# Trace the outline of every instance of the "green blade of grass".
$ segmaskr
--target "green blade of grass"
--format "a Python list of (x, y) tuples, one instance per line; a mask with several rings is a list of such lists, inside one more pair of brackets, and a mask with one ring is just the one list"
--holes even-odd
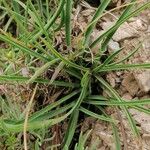
[(78, 109), (83, 101), (87, 95), (87, 90), (89, 83), (89, 72), (87, 71), (84, 75), (81, 81), (81, 87), (82, 87), (80, 95), (76, 103), (72, 109), (72, 110), (74, 113), (70, 121), (70, 125), (67, 133), (66, 136), (64, 143), (64, 148), (63, 148), (64, 150), (67, 146), (68, 148), (70, 144), (74, 134), (76, 125), (77, 123), (78, 118), (79, 114), (79, 110)]
[[(70, 111), (64, 115), (60, 117), (53, 119), (44, 120), (41, 122), (42, 121), (38, 121), (28, 122), (27, 131), (39, 129), (48, 127), (49, 125), (49, 127), (54, 125), (62, 121), (68, 117), (72, 112), (72, 110)], [(15, 133), (22, 132), (23, 130), (23, 123), (19, 124), (15, 124), (11, 123), (8, 121), (0, 119), (0, 130), (4, 130), (10, 133)]]
[[(114, 140), (116, 146), (116, 150), (121, 150), (121, 146), (119, 134), (116, 126), (115, 122), (110, 122), (110, 123), (112, 127)], [(98, 109), (107, 117), (108, 117), (110, 116), (106, 114), (104, 108), (100, 107), (102, 106), (97, 106)]]
[[(17, 14), (21, 14), (20, 7), (18, 3), (14, 0), (12, 2), (12, 6), (14, 10)], [(19, 18), (16, 19), (19, 20)], [(21, 21), (21, 20), (20, 19), (20, 21)]]
[(86, 71), (89, 69), (84, 67), (83, 67), (76, 64), (72, 62), (63, 56), (52, 47), (50, 43), (49, 43), (44, 39), (42, 39), (42, 40), (49, 49), (51, 52), (53, 54), (58, 58), (62, 60), (65, 64), (77, 69), (80, 69)]
[[(49, 19), (47, 23), (44, 27), (45, 30), (47, 31), (54, 23), (61, 12), (62, 11), (65, 4), (65, 0), (61, 0), (59, 3), (59, 5), (57, 9), (53, 15), (52, 18)], [(31, 40), (32, 41), (37, 39), (43, 32), (43, 30), (41, 30), (35, 35), (34, 36)]]
[[(73, 108), (64, 115), (63, 116), (52, 119), (44, 120), (42, 122), (40, 121), (34, 121), (28, 122), (27, 131), (30, 131), (38, 129), (45, 128), (49, 126), (49, 127), (58, 123), (64, 120), (65, 119), (73, 112), (74, 108)], [(0, 132), (6, 131), (10, 133), (15, 133), (22, 132), (23, 130), (23, 123), (17, 124), (13, 122), (8, 120), (0, 119)]]
[(34, 41), (34, 42), (31, 46), (38, 49), (40, 54), (40, 52), (42, 52), (44, 56), (45, 53), (46, 55), (49, 59), (49, 60), (53, 60), (55, 57), (48, 52), (47, 49), (43, 48), (43, 46), (45, 46), (40, 43), (36, 41)]
[(86, 97), (88, 93), (88, 88), (90, 79), (88, 70), (84, 75), (81, 81), (81, 87), (82, 87), (80, 95), (75, 106), (74, 105), (74, 109), (75, 109), (79, 108), (81, 104)]
[(113, 66), (106, 66), (103, 68), (99, 70), (96, 71), (98, 72), (103, 72), (110, 71), (125, 70), (131, 70), (136, 69), (134, 70), (139, 69), (137, 70), (142, 69), (150, 69), (150, 63), (145, 63), (141, 64), (119, 64), (121, 65), (117, 64)]
[(116, 101), (115, 102), (113, 98), (110, 98), (111, 101), (99, 101), (89, 100), (84, 102), (86, 103), (95, 105), (99, 105), (114, 106), (132, 106), (141, 105), (145, 105), (150, 104), (150, 99), (140, 100), (126, 101), (122, 101), (124, 100), (120, 101), (122, 102)]
[(71, 21), (72, 7), (73, 3), (72, 5), (73, 1), (71, 0), (66, 0), (66, 4), (65, 19), (65, 31), (66, 39), (66, 43), (69, 49), (71, 46)]
[[(146, 105), (150, 104), (150, 99), (146, 99), (134, 100), (132, 104), (132, 100), (130, 103), (129, 100), (122, 99), (122, 102), (118, 102), (117, 103), (116, 99), (112, 98), (113, 97), (108, 98), (101, 96), (97, 95), (93, 95), (91, 96), (90, 96), (86, 99), (88, 100), (83, 102), (85, 103), (92, 104), (98, 106), (102, 105), (102, 106), (108, 103), (111, 103), (110, 105), (108, 104), (108, 106), (110, 106), (114, 104), (114, 102), (116, 106), (118, 104), (116, 103), (120, 104), (117, 106), (121, 105), (125, 105), (131, 107), (147, 114), (150, 114), (150, 111), (147, 109), (142, 107), (141, 105)], [(110, 100), (112, 101), (109, 101)]]
[(37, 80), (37, 76), (38, 77), (46, 70), (52, 65), (57, 62), (58, 62), (59, 59), (55, 59), (53, 60), (48, 62), (38, 69), (32, 77), (28, 80), (27, 84), (31, 83), (35, 81), (36, 78)]
[[(120, 107), (122, 108), (126, 115), (126, 117), (127, 117), (132, 130), (134, 135), (138, 137), (140, 136), (139, 133), (138, 129), (137, 128), (134, 120), (133, 119), (126, 106), (125, 106)], [(115, 98), (120, 102), (122, 102), (122, 100), (117, 92), (105, 81), (100, 77), (96, 76), (97, 80), (111, 93), (114, 97)]]
[[(39, 129), (54, 125), (62, 121), (68, 117), (76, 108), (77, 105), (78, 107), (78, 101), (77, 101), (73, 108), (65, 114), (62, 116), (57, 118), (45, 120), (41, 121), (43, 122), (39, 121), (36, 121), (28, 122), (27, 131), (32, 130)], [(23, 124), (16, 124), (16, 123), (14, 124), (11, 120), (11, 122), (6, 120), (0, 119), (0, 131), (2, 132), (4, 129), (8, 131), (9, 132), (14, 133), (15, 131), (15, 133), (23, 131)]]
[(48, 18), (50, 16), (49, 7), (49, 0), (46, 0), (46, 17)]
[(92, 48), (96, 45), (104, 38), (110, 34), (115, 30), (117, 30), (120, 26), (121, 25), (126, 21), (132, 17), (136, 15), (142, 11), (143, 10), (150, 7), (150, 3), (147, 3), (143, 5), (131, 13), (124, 17), (121, 21), (117, 22), (114, 26), (109, 29), (97, 38), (90, 46)]
[(86, 109), (80, 106), (79, 110), (88, 115), (101, 120), (109, 122), (113, 122), (114, 121), (110, 118), (103, 116), (105, 115), (100, 115)]
[[(4, 35), (0, 34), (0, 40), (1, 40), (10, 44), (14, 46), (15, 47), (20, 48), (18, 49), (25, 53), (29, 55), (31, 55), (37, 58), (41, 59), (45, 61), (46, 61), (50, 60), (40, 54), (36, 52), (31, 50), (23, 44), (23, 43), (12, 37), (7, 35)], [(0, 30), (3, 34), (5, 32), (0, 29)]]
[(65, 71), (70, 75), (75, 77), (80, 80), (82, 79), (82, 75), (78, 72), (78, 70), (73, 69), (75, 68), (69, 68), (65, 69), (64, 67), (64, 71)]
[(101, 95), (91, 95), (86, 99), (91, 100), (89, 99), (94, 100), (105, 101), (103, 100), (107, 101), (109, 99)]
[(76, 111), (75, 109), (71, 115), (68, 126), (64, 139), (63, 145), (66, 146), (66, 144), (68, 148), (69, 147), (73, 138), (77, 125), (79, 115), (79, 111), (77, 108)]
[(59, 24), (54, 30), (55, 32), (60, 31), (60, 30), (63, 26), (65, 22), (65, 13), (64, 8), (61, 13), (61, 20)]
[(66, 96), (65, 96), (59, 100), (48, 106), (47, 106), (44, 108), (34, 113), (30, 119), (31, 120), (33, 120), (44, 114), (49, 111), (56, 107), (65, 102), (71, 98), (79, 93), (79, 91), (73, 91), (73, 92)]
[(150, 115), (150, 110), (141, 106), (133, 106), (133, 108), (139, 110), (141, 112), (143, 112)]
[[(9, 12), (3, 11), (0, 16), (0, 21), (4, 18), (5, 18), (8, 13)], [(0, 5), (0, 9), (5, 9), (6, 11), (6, 8), (5, 8), (1, 6)]]
[(10, 9), (8, 5), (5, 1), (5, 7), (0, 6), (0, 10), (1, 9), (5, 11), (8, 11), (10, 16), (11, 17), (16, 21), (17, 25), (18, 27), (19, 25), (19, 28), (22, 34), (18, 35), (20, 36), (20, 39), (22, 39), (26, 41), (27, 41), (28, 38), (26, 38), (31, 36), (30, 34), (32, 33), (29, 33), (26, 27), (27, 25), (23, 25), (25, 24), (29, 23), (27, 24), (33, 26), (34, 26), (35, 29), (39, 30), (39, 26), (38, 28), (37, 24), (33, 24), (29, 19), (27, 23), (27, 21), (26, 17), (22, 16), (24, 15), (19, 14), (16, 12), (11, 10), (11, 7)]
[[(89, 26), (88, 27), (86, 31), (84, 36), (85, 36), (84, 45), (86, 48), (89, 44), (89, 42), (90, 36), (96, 24), (95, 20), (100, 16), (101, 16), (104, 11), (110, 2), (112, 0), (103, 0), (100, 6), (99, 6), (92, 19), (91, 25)], [(95, 23), (92, 23), (93, 22)]]
[[(85, 148), (86, 145), (85, 145), (92, 131), (92, 130), (87, 131), (85, 134), (83, 134), (82, 130), (79, 136), (78, 143), (76, 143), (74, 150), (85, 150), (83, 149), (87, 150)], [(92, 149), (91, 148), (91, 150), (92, 150)]]
[(33, 16), (36, 17), (37, 21), (38, 24), (40, 28), (43, 32), (45, 36), (46, 36), (49, 41), (51, 41), (49, 37), (49, 36), (48, 32), (44, 29), (44, 26), (42, 21), (41, 18), (40, 18), (38, 13), (36, 9), (31, 0), (27, 0), (29, 1), (29, 5), (31, 8)]
[(139, 50), (142, 45), (140, 42), (139, 46), (132, 51), (126, 56), (120, 60), (119, 60), (116, 62), (109, 64), (110, 66), (115, 65), (121, 63), (122, 63), (131, 57)]
[[(8, 18), (13, 20), (14, 19), (15, 20), (17, 24), (17, 28), (20, 29), (21, 29), (20, 32), (23, 31), (26, 33), (27, 33), (27, 32), (24, 27), (22, 23), (23, 21), (22, 22), (23, 17), (21, 15), (17, 15), (20, 14), (19, 6), (18, 3), (17, 3), (14, 1), (12, 1), (12, 8), (10, 6), (6, 1), (3, 1), (3, 5), (6, 7), (2, 7), (2, 5), (0, 8), (8, 12), (8, 14), (10, 18)], [(12, 9), (13, 7), (14, 11), (12, 11)], [(22, 26), (22, 29), (21, 28)]]
[[(28, 83), (26, 82), (30, 79), (29, 77), (15, 76), (4, 75), (0, 75), (0, 83), (15, 83), (13, 82), (21, 83)], [(73, 88), (74, 87), (79, 87), (79, 84), (75, 83), (71, 83), (62, 81), (56, 81), (56, 80), (51, 84), (55, 86), (69, 87)], [(33, 81), (36, 83), (49, 84), (50, 80), (38, 78)]]
[[(127, 7), (124, 11), (120, 17), (117, 21), (116, 24), (119, 22), (123, 21), (125, 17), (127, 17), (130, 13), (134, 5), (134, 2), (137, 0), (131, 0), (130, 4), (131, 2), (131, 5), (127, 6)], [(110, 40), (113, 36), (115, 33), (117, 29), (116, 29), (109, 34), (108, 35), (104, 41), (102, 42), (101, 47), (101, 51), (105, 52), (103, 51), (105, 51), (108, 44)]]
[(39, 15), (42, 21), (44, 21), (44, 15), (43, 11), (44, 13), (43, 7), (42, 0), (36, 0), (37, 2), (39, 13)]
[[(53, 110), (46, 112), (48, 113), (44, 113), (44, 114), (39, 116), (39, 117), (34, 118), (36, 119), (32, 119), (30, 120), (30, 119), (29, 117), (29, 122), (32, 120), (33, 121), (41, 121), (49, 119), (61, 114), (65, 112), (74, 106), (75, 102), (71, 102), (73, 103), (70, 103), (62, 107), (57, 106), (59, 107), (55, 109), (57, 110)], [(19, 123), (21, 123), (20, 121)], [(32, 115), (31, 117), (32, 118)]]
[(122, 48), (118, 50), (111, 54), (102, 64), (94, 69), (92, 70), (95, 72), (97, 72), (97, 70), (100, 70), (111, 62), (116, 56), (117, 55), (122, 51)]
[[(13, 0), (20, 5), (24, 10), (27, 10), (28, 9), (28, 12), (32, 19), (38, 24), (39, 22), (37, 18), (33, 12), (33, 11), (28, 8), (27, 5), (24, 4), (26, 3), (24, 3), (19, 0)], [(29, 1), (28, 0), (28, 2), (29, 2)]]
[(112, 125), (113, 135), (115, 140), (116, 150), (121, 150), (121, 147), (119, 134), (117, 130), (117, 128), (114, 123), (110, 124)]
[(9, 27), (12, 22), (13, 18), (9, 18), (9, 19), (6, 24), (4, 28), (5, 33), (7, 31)]

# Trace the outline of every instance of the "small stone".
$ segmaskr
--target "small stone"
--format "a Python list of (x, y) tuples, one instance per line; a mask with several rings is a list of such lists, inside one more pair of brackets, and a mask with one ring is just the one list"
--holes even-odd
[(108, 44), (108, 49), (111, 51), (109, 52), (114, 52), (120, 49), (119, 43), (112, 40), (110, 40), (110, 42)]
[(116, 86), (116, 75), (117, 74), (111, 73), (107, 75), (107, 79), (113, 88), (114, 87)]
[(119, 41), (120, 41), (130, 38), (138, 37), (139, 35), (138, 31), (133, 28), (132, 28), (126, 23), (120, 26), (120, 27), (116, 32), (113, 37), (113, 40), (118, 42)]
[(123, 99), (128, 100), (132, 100), (132, 97), (129, 93), (125, 93), (122, 97)]
[[(125, 24), (121, 25), (115, 33), (113, 37), (112, 37), (114, 41), (118, 42), (126, 39), (131, 38), (138, 37), (139, 35), (138, 31), (130, 26), (128, 23), (123, 23)], [(109, 29), (111, 27), (116, 23), (114, 22), (113, 22), (107, 21), (109, 22), (105, 22), (102, 24), (102, 28), (105, 30)]]
[(146, 133), (150, 134), (150, 122), (146, 123), (143, 123), (141, 127), (142, 127), (142, 128)]
[(24, 67), (21, 69), (21, 72), (23, 76), (23, 77), (27, 77), (29, 75), (29, 71), (28, 68)]
[(136, 21), (129, 23), (130, 27), (131, 25), (132, 27), (133, 28), (140, 31), (144, 31), (148, 29), (148, 28), (147, 24), (142, 21), (141, 19), (137, 19)]
[(134, 75), (136, 80), (138, 83), (141, 90), (145, 92), (149, 92), (150, 90), (150, 71), (146, 71), (142, 72), (140, 74), (136, 74)]
[[(90, 37), (90, 44), (96, 40), (99, 36), (99, 34), (100, 36), (103, 32), (96, 29), (94, 29)], [(99, 50), (101, 46), (101, 42), (100, 42), (90, 50), (93, 52), (91, 53), (95, 54), (99, 53)]]
[(135, 96), (139, 89), (139, 87), (136, 80), (135, 79), (132, 73), (130, 73), (126, 75), (122, 82), (122, 84), (131, 95), (131, 96)]
[(123, 73), (119, 71), (116, 71), (116, 75), (119, 76), (121, 76)]

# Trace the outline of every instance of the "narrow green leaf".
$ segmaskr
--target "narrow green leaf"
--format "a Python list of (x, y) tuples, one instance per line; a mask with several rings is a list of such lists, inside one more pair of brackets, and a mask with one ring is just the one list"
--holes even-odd
[(66, 39), (66, 43), (69, 48), (71, 47), (71, 21), (72, 7), (73, 3), (72, 5), (73, 1), (71, 0), (66, 0), (66, 4), (65, 19), (65, 29)]
[(73, 138), (77, 125), (77, 123), (79, 115), (79, 111), (77, 108), (76, 111), (75, 109), (71, 115), (68, 126), (64, 139), (63, 145), (67, 145), (67, 147), (69, 147)]
[(150, 104), (150, 99), (140, 100), (126, 101), (122, 100), (121, 102), (117, 101), (113, 101), (115, 100), (112, 98), (108, 98), (112, 101), (105, 101), (107, 100), (103, 101), (97, 101), (91, 100), (85, 101), (85, 103), (97, 105), (101, 105), (112, 106), (132, 106), (141, 105), (139, 106), (144, 105)]
[(97, 72), (97, 70), (100, 70), (107, 65), (113, 60), (114, 60), (114, 59), (116, 56), (117, 55), (122, 51), (122, 48), (116, 51), (112, 54), (99, 66), (92, 70), (95, 72)]
[[(137, 128), (134, 120), (133, 119), (126, 106), (122, 106), (121, 108), (122, 108), (126, 115), (128, 119), (130, 125), (135, 136), (139, 137), (139, 132)], [(120, 102), (122, 102), (122, 100), (118, 93), (104, 80), (100, 77), (96, 76), (97, 80), (111, 93), (114, 97), (115, 98)]]
[(143, 5), (131, 13), (124, 17), (121, 21), (117, 22), (114, 26), (109, 29), (97, 38), (90, 46), (90, 48), (92, 48), (104, 38), (110, 34), (115, 30), (117, 30), (120, 26), (121, 25), (126, 21), (132, 17), (136, 15), (142, 11), (143, 10), (150, 7), (150, 3), (147, 3)]
[[(128, 16), (130, 13), (134, 5), (134, 2), (137, 0), (131, 0), (130, 4), (131, 2), (131, 5), (127, 6), (123, 13), (122, 14), (117, 21), (116, 24), (124, 20), (124, 18)], [(105, 40), (104, 38), (104, 42), (103, 40), (101, 47), (101, 51), (104, 51), (102, 52), (106, 51), (106, 48), (110, 40), (113, 36), (115, 33), (117, 29), (113, 31), (109, 34), (108, 35), (106, 38)]]
[(31, 116), (33, 117), (30, 117), (30, 120), (33, 120), (44, 114), (49, 111), (56, 107), (65, 102), (71, 98), (79, 93), (79, 91), (73, 91), (73, 92), (66, 96), (65, 96), (59, 100), (55, 102), (50, 105), (49, 105), (42, 109), (36, 112)]
[[(54, 23), (59, 15), (63, 9), (63, 8), (65, 5), (65, 0), (61, 0), (59, 3), (59, 5), (57, 9), (53, 15), (52, 18), (49, 19), (47, 23), (44, 27), (44, 28), (46, 31), (49, 30), (49, 29)], [(35, 35), (34, 36), (31, 40), (30, 42), (32, 42), (32, 40), (36, 40), (43, 32), (43, 30), (41, 30)]]
[(125, 70), (131, 70), (135, 69), (133, 70), (139, 69), (137, 70), (142, 69), (150, 69), (150, 63), (145, 63), (141, 64), (119, 64), (121, 65), (117, 64), (113, 66), (106, 66), (103, 68), (99, 70), (96, 71), (98, 72), (103, 72), (110, 71)]
[[(110, 122), (110, 123), (112, 127), (113, 134), (116, 147), (116, 150), (121, 150), (121, 144), (119, 135), (115, 122)], [(104, 108), (103, 108), (100, 106), (96, 107), (107, 117), (111, 117), (110, 116), (106, 114)]]
[(80, 107), (79, 110), (86, 114), (98, 119), (109, 122), (113, 122), (114, 121), (110, 118), (106, 117), (103, 115), (101, 115), (94, 113), (93, 112), (86, 109), (82, 107)]
[(48, 62), (37, 70), (33, 76), (28, 80), (27, 84), (31, 83), (35, 81), (36, 78), (37, 80), (37, 76), (38, 77), (52, 65), (58, 61), (60, 59), (55, 59), (53, 60)]
[(120, 60), (119, 60), (116, 62), (109, 64), (109, 66), (115, 65), (121, 63), (125, 61), (134, 55), (140, 48), (142, 44), (141, 42), (139, 45), (139, 46), (132, 51), (126, 56)]
[(65, 13), (64, 8), (61, 13), (61, 20), (59, 24), (54, 30), (55, 32), (60, 31), (60, 30), (63, 26), (65, 22)]
[[(33, 56), (37, 58), (41, 59), (45, 61), (46, 61), (50, 60), (40, 54), (32, 50), (31, 50), (23, 44), (23, 43), (12, 37), (7, 35), (4, 35), (0, 34), (0, 40), (1, 40), (10, 44), (18, 48), (20, 49), (18, 50), (22, 50), (21, 51)], [(5, 32), (0, 29), (0, 30), (2, 33)]]
[(53, 54), (58, 58), (62, 60), (65, 64), (77, 69), (80, 69), (86, 71), (89, 69), (84, 67), (83, 67), (76, 64), (72, 62), (63, 56), (52, 47), (50, 43), (49, 43), (44, 39), (42, 39), (42, 40), (49, 49), (51, 52)]
[[(11, 83), (15, 82), (22, 83), (28, 83), (26, 82), (30, 79), (29, 77), (15, 76), (4, 75), (0, 75), (0, 83)], [(79, 87), (79, 84), (75, 83), (71, 83), (62, 81), (57, 81), (55, 80), (52, 84), (52, 85), (56, 86), (69, 87), (73, 87), (71, 88), (75, 87)], [(49, 84), (50, 80), (38, 78), (33, 81), (36, 83)]]
[(104, 11), (110, 2), (112, 0), (106, 0), (102, 1), (102, 2), (100, 6), (99, 6), (92, 19), (92, 22), (90, 24), (92, 25), (88, 26), (88, 27), (85, 33), (85, 35), (84, 46), (87, 47), (89, 43), (90, 36), (92, 32), (94, 27), (95, 27), (96, 23), (95, 20), (100, 16), (101, 16)]

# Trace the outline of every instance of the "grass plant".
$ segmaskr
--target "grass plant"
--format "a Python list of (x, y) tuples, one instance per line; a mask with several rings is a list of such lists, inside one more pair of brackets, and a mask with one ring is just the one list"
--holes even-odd
[[(122, 110), (128, 119), (128, 122), (135, 137), (139, 138), (140, 134), (135, 122), (128, 109), (131, 108), (150, 114), (150, 111), (143, 106), (150, 104), (150, 99), (136, 100), (128, 102), (120, 97), (120, 96), (103, 77), (109, 72), (114, 71), (150, 69), (150, 63), (134, 64), (124, 64), (124, 62), (136, 53), (140, 49), (139, 45), (127, 56), (116, 62), (114, 58), (123, 50), (123, 48), (109, 55), (105, 61), (102, 61), (102, 56), (107, 50), (108, 44), (114, 34), (121, 25), (144, 10), (150, 8), (150, 2), (143, 4), (136, 9), (134, 7), (136, 0), (131, 0), (131, 4), (127, 5), (124, 11), (114, 25), (102, 34), (94, 41), (90, 43), (90, 37), (97, 23), (104, 13), (111, 0), (102, 0), (100, 5), (97, 9), (90, 22), (87, 24), (81, 38), (82, 44), (81, 48), (73, 50), (72, 36), (72, 21), (71, 17), (74, 5), (74, 0), (60, 0), (49, 2), (51, 1), (33, 0), (35, 1), (27, 0), (23, 2), (20, 0), (13, 0), (10, 2), (6, 0), (0, 0), (0, 11), (1, 9), (0, 22), (7, 16), (9, 18), (0, 30), (0, 39), (1, 43), (5, 43), (6, 47), (1, 48), (0, 65), (3, 70), (3, 74), (0, 75), (0, 83), (9, 85), (30, 85), (34, 86), (34, 84), (51, 86), (55, 89), (60, 88), (67, 91), (56, 100), (46, 106), (42, 107), (28, 116), (28, 122), (26, 122), (26, 131), (33, 134), (34, 133), (37, 138), (34, 149), (39, 149), (49, 129), (50, 129), (55, 125), (64, 121), (68, 122), (68, 127), (65, 133), (63, 141), (58, 145), (51, 145), (54, 147), (58, 147), (61, 149), (67, 150), (73, 147), (72, 144), (77, 127), (80, 120), (80, 115), (89, 116), (111, 123), (117, 150), (121, 149), (118, 133), (115, 120), (105, 113), (105, 107), (108, 106)], [(11, 101), (11, 97), (4, 96), (0, 96), (1, 102), (0, 101), (2, 114), (0, 120), (0, 135), (7, 138), (11, 135), (9, 139), (13, 141), (9, 142), (15, 143), (15, 135), (23, 132), (25, 118), (28, 108), (22, 113), (16, 114), (20, 116), (16, 119), (12, 114), (18, 113), (18, 111), (12, 109), (7, 101)], [(65, 44), (67, 47), (67, 52), (57, 49), (55, 41), (55, 34), (61, 31), (65, 33)], [(75, 150), (85, 149), (85, 143), (91, 131), (84, 134), (81, 132), (78, 143), (73, 146)], [(101, 42), (102, 43), (96, 56), (87, 60), (92, 48)], [(95, 95), (94, 87), (95, 83), (101, 88), (109, 93), (109, 97), (104, 97), (100, 91)], [(27, 77), (21, 75), (22, 65), (29, 69), (30, 75)], [(53, 77), (47, 79), (44, 73), (45, 73), (51, 68)], [(69, 80), (61, 79), (57, 78), (59, 74), (66, 75)], [(104, 111), (96, 111), (99, 106), (103, 106)], [(27, 140), (25, 149), (30, 146)], [(91, 106), (95, 108), (91, 110)]]

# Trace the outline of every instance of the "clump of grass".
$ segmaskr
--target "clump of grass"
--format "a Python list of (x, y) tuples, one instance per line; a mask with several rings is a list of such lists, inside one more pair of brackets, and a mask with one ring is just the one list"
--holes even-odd
[[(112, 130), (114, 134), (114, 138), (116, 145), (116, 149), (121, 149), (120, 147), (119, 136), (117, 132), (115, 120), (106, 114), (104, 110), (98, 111), (94, 111), (91, 106), (98, 110), (96, 108), (100, 106), (110, 106), (123, 111), (128, 119), (130, 125), (134, 135), (138, 138), (140, 135), (134, 120), (128, 110), (128, 108), (133, 108), (146, 113), (150, 114), (149, 110), (144, 108), (143, 105), (149, 104), (150, 100), (144, 100), (128, 102), (122, 99), (116, 91), (107, 82), (103, 77), (110, 71), (138, 69), (150, 69), (150, 63), (136, 64), (124, 64), (124, 61), (128, 59), (140, 48), (139, 46), (128, 55), (115, 63), (114, 59), (122, 49), (117, 51), (112, 54), (102, 63), (101, 56), (106, 52), (108, 43), (118, 28), (130, 18), (138, 14), (143, 10), (150, 7), (150, 3), (146, 3), (135, 10), (132, 9), (136, 1), (137, 0), (132, 0), (115, 24), (109, 29), (102, 34), (92, 43), (89, 42), (91, 34), (96, 24), (109, 4), (110, 0), (101, 2), (91, 21), (87, 25), (87, 27), (84, 33), (82, 33), (82, 46), (78, 49), (72, 50), (72, 36), (71, 17), (73, 5), (73, 1), (67, 0), (61, 0), (56, 2), (58, 5), (56, 10), (49, 9), (49, 1), (34, 1), (28, 0), (24, 2), (17, 0), (13, 0), (11, 4), (4, 0), (0, 0), (1, 4), (0, 8), (3, 13), (0, 19), (3, 19), (6, 15), (10, 18), (8, 21), (0, 31), (0, 40), (7, 44), (9, 48), (7, 48), (8, 54), (13, 54), (13, 62), (17, 67), (14, 69), (12, 65), (6, 60), (2, 62), (3, 66), (4, 74), (0, 75), (0, 83), (15, 84), (32, 84), (36, 83), (41, 84), (46, 84), (55, 88), (60, 87), (68, 91), (52, 103), (31, 114), (28, 118), (26, 129), (28, 132), (37, 134), (35, 136), (40, 136), (39, 131), (50, 128), (55, 125), (65, 120), (69, 120), (67, 129), (61, 145), (52, 145), (55, 147), (59, 146), (63, 149), (70, 149), (79, 120), (80, 115), (81, 113), (108, 122), (112, 125)], [(18, 119), (12, 117), (8, 117), (11, 109), (8, 105), (5, 109), (4, 118), (0, 117), (0, 134), (1, 136), (23, 132), (25, 117), (24, 112), (20, 114)], [(67, 53), (60, 52), (55, 46), (54, 37), (55, 39), (55, 33), (61, 30), (65, 32), (66, 39)], [(31, 77), (20, 76), (21, 68), (17, 63), (17, 59), (31, 71)], [(95, 47), (100, 42), (102, 43), (97, 56), (91, 57), (87, 63), (86, 57), (91, 52), (91, 48)], [(84, 145), (89, 133), (85, 134), (86, 135), (81, 134), (78, 144), (75, 145), (74, 149), (84, 149)], [(104, 97), (95, 91), (95, 84), (100, 88), (107, 91), (109, 93), (109, 97)], [(52, 78), (48, 79), (44, 78), (43, 74), (49, 69), (53, 70)], [(12, 35), (10, 30), (8, 30), (12, 23), (16, 25), (16, 35)], [(58, 75), (62, 73), (65, 74), (70, 80), (58, 80)], [(40, 142), (36, 141), (36, 150), (40, 147)], [(39, 62), (44, 65), (37, 67), (35, 66)], [(60, 24), (56, 23), (57, 19), (61, 19)], [(12, 55), (7, 58), (11, 61)], [(3, 102), (4, 97), (1, 97), (1, 98)], [(30, 31), (29, 27), (33, 27)]]

